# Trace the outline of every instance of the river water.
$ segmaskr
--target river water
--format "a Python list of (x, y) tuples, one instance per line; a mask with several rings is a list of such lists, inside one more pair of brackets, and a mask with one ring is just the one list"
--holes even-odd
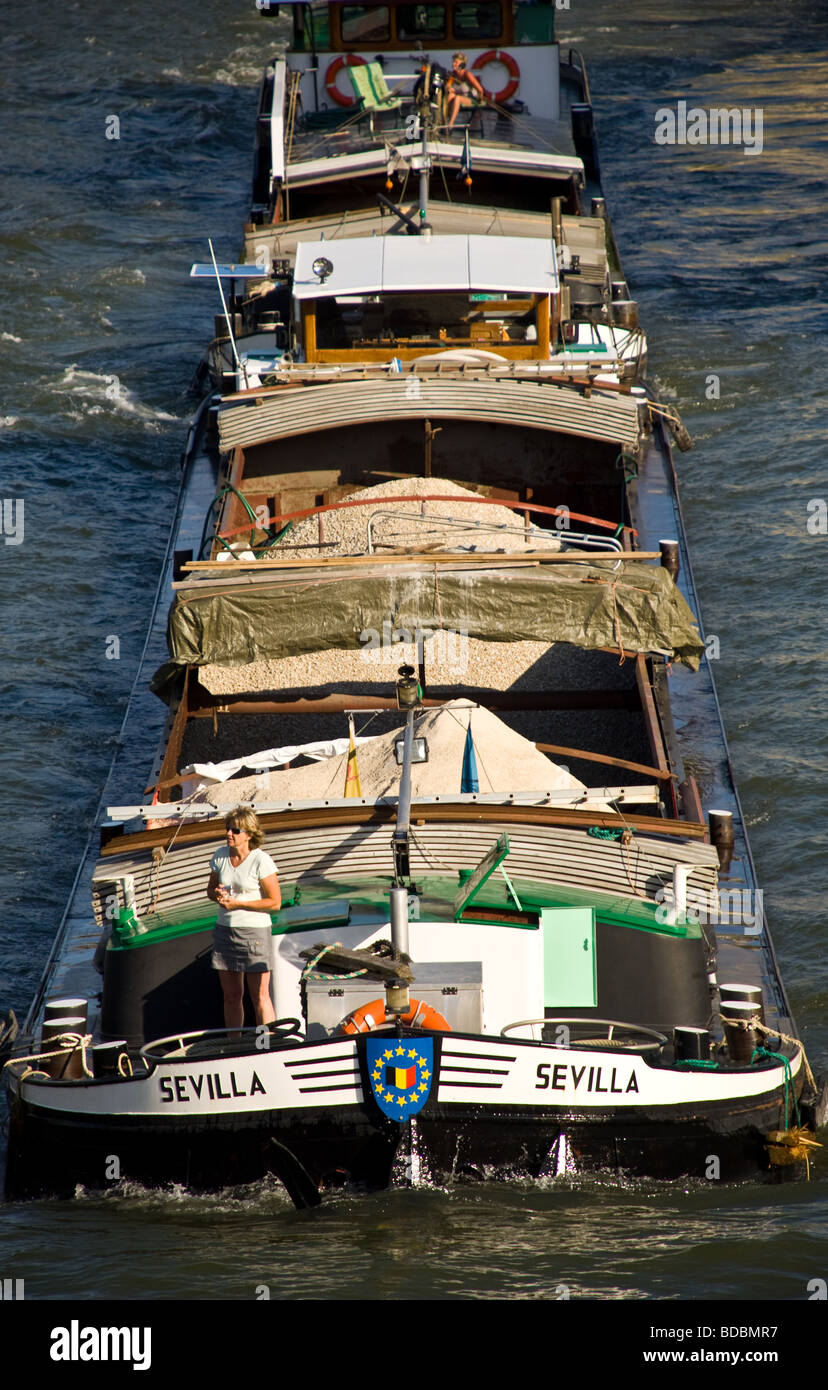
[[(25, 502), (23, 543), (12, 511), (0, 547), (2, 574), (2, 832), (7, 851), (0, 883), (0, 1003), (24, 1015), (43, 967), (93, 817), (137, 665), (192, 403), (185, 392), (212, 325), (213, 294), (186, 279), (212, 235), (219, 260), (236, 257), (248, 193), (257, 82), (277, 30), (245, 0), (138, 0), (131, 5), (43, 0), (4, 10), (2, 114), (0, 496)], [(824, 456), (825, 238), (826, 166), (822, 106), (828, 73), (828, 24), (818, 0), (574, 0), (559, 15), (559, 35), (582, 49), (590, 72), (606, 190), (624, 263), (650, 337), (650, 371), (664, 397), (679, 407), (697, 446), (676, 461), (707, 632), (719, 638), (715, 673), (755, 856), (785, 983), (815, 1071), (828, 1064), (825, 881), (825, 626), (818, 505), (828, 494)], [(825, 1274), (826, 1160), (818, 1158), (809, 1185), (727, 1189), (550, 1181), (546, 1186), (401, 1190), (363, 1200), (334, 1196), (315, 1214), (296, 1214), (277, 1185), (205, 1198), (132, 1189), (0, 1208), (0, 1275), (25, 1279), (26, 1299), (189, 1299), (570, 1300), (808, 1299), (808, 1282)], [(687, 106), (762, 109), (763, 149), (655, 144), (656, 111)]]

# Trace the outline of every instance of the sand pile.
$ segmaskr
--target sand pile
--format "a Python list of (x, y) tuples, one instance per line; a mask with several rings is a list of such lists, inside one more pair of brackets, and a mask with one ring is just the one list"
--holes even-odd
[[(486, 709), (455, 700), (439, 709), (428, 710), (415, 723), (415, 733), (428, 739), (429, 761), (412, 766), (412, 797), (460, 793), (464, 749), (470, 720), (476, 756), (480, 793), (543, 792), (567, 788), (583, 790), (584, 784), (550, 761), (529, 742)], [(207, 797), (216, 807), (233, 806), (244, 801), (324, 800), (344, 796), (347, 764), (347, 753), (321, 763), (234, 780), (211, 788)], [(357, 760), (363, 798), (370, 799), (398, 795), (401, 769), (395, 761), (394, 744), (404, 731), (400, 729), (380, 736), (359, 748)]]
[[(415, 644), (398, 643), (362, 649), (331, 649), (292, 657), (267, 659), (239, 667), (203, 666), (199, 672), (200, 683), (214, 695), (258, 691), (350, 689), (361, 691), (372, 687), (392, 695), (400, 664), (418, 666), (419, 654)], [(553, 689), (560, 659), (550, 644), (525, 641), (511, 642), (487, 642), (453, 632), (436, 632), (421, 643), (428, 687), (465, 686), (505, 691), (519, 684), (521, 690)]]
[[(490, 553), (523, 553), (534, 550), (560, 550), (560, 538), (556, 533), (531, 527), (527, 538), (522, 516), (507, 507), (480, 502), (476, 493), (440, 478), (414, 478), (396, 480), (354, 492), (347, 500), (375, 499), (377, 506), (348, 508), (323, 514), (325, 550), (318, 550), (319, 524), (315, 516), (296, 523), (285, 538), (290, 557), (356, 555), (368, 553), (368, 520), (377, 509), (394, 515), (374, 517), (371, 528), (373, 548), (380, 553), (409, 548), (418, 552), (445, 550)], [(459, 499), (455, 502), (393, 502), (397, 496), (426, 496), (435, 494)], [(265, 557), (276, 558), (280, 553), (278, 545), (265, 552)]]

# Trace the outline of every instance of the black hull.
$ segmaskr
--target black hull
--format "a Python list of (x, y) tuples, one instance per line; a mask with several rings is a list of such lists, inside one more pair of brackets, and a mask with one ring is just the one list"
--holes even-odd
[(213, 1190), (274, 1175), (292, 1192), (296, 1169), (315, 1188), (355, 1186), (382, 1190), (392, 1185), (395, 1165), (416, 1153), (421, 1177), (439, 1184), (466, 1179), (504, 1180), (606, 1174), (614, 1178), (738, 1182), (761, 1179), (788, 1180), (804, 1176), (804, 1163), (772, 1168), (765, 1147), (765, 1134), (780, 1124), (778, 1095), (759, 1103), (711, 1105), (679, 1116), (665, 1108), (636, 1112), (618, 1109), (589, 1114), (551, 1109), (539, 1115), (518, 1107), (429, 1106), (412, 1121), (400, 1125), (379, 1115), (374, 1107), (331, 1107), (313, 1114), (280, 1110), (183, 1120), (125, 1117), (54, 1116), (18, 1100), (14, 1103), (9, 1136), (6, 1188), (7, 1199), (73, 1195), (78, 1186), (92, 1190), (112, 1187), (120, 1180), (151, 1186), (182, 1185), (193, 1191)]

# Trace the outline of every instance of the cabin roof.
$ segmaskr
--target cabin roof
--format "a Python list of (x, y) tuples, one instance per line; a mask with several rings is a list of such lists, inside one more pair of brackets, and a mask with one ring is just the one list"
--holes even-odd
[[(550, 239), (465, 234), (444, 236), (387, 236), (301, 243), (297, 248), (293, 293), (297, 300), (356, 294), (402, 291), (487, 291), (548, 294), (558, 292), (559, 286), (554, 242)], [(333, 268), (323, 282), (313, 271), (313, 263), (320, 257), (328, 260)]]

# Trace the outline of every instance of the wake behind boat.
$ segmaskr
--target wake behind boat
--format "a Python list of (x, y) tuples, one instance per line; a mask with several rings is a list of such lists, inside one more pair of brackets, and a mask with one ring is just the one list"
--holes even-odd
[[(117, 767), (105, 816), (11, 1064), (10, 1196), (102, 1185), (119, 1178), (207, 1187), (277, 1174), (298, 1206), (341, 1184), (387, 1187), (402, 1158), (410, 1178), (537, 1177), (597, 1171), (670, 1178), (804, 1176), (822, 1103), (789, 1011), (770, 942), (708, 669), (667, 434), (687, 445), (686, 431), (643, 384), (646, 347), (603, 204), (584, 62), (555, 43), (551, 5), (346, 6), (334, 1), (292, 7), (292, 46), (268, 65), (260, 94), (252, 208), (240, 262), (193, 267), (194, 276), (220, 288), (222, 310), (203, 369), (214, 385), (192, 428), (165, 576), (142, 674), (170, 711), (148, 783), (125, 802)], [(284, 905), (274, 918), (273, 1023), (227, 1030), (210, 953), (217, 908), (205, 895), (211, 860), (237, 805), (254, 807), (281, 879)], [(132, 701), (127, 744), (145, 748), (154, 718), (143, 695)], [(171, 581), (166, 661), (153, 668)], [(100, 1007), (90, 965), (99, 931)]]

